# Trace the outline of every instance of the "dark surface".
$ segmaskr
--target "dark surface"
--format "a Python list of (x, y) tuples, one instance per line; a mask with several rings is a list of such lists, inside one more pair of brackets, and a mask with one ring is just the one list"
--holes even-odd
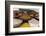
[[(33, 2), (21, 2), (9, 1), (10, 2), (6, 1), (5, 4), (5, 35), (18, 35), (22, 34), (20, 35), (25, 34), (39, 34), (37, 33), (41, 34), (39, 33), (45, 33), (45, 3), (41, 3)], [(38, 5), (42, 5), (43, 6), (42, 11), (43, 16), (42, 19), (43, 17), (42, 21), (43, 27), (42, 26), (43, 30), (41, 31), (31, 31), (33, 32), (29, 31), (25, 32), (20, 32), (16, 33), (16, 32), (9, 33), (9, 24), (10, 18), (9, 20), (9, 15), (10, 11), (9, 13), (10, 7), (9, 9), (10, 4), (16, 4), (17, 3), (21, 4), (19, 3), (24, 4), (26, 4), (31, 5), (29, 4)]]

